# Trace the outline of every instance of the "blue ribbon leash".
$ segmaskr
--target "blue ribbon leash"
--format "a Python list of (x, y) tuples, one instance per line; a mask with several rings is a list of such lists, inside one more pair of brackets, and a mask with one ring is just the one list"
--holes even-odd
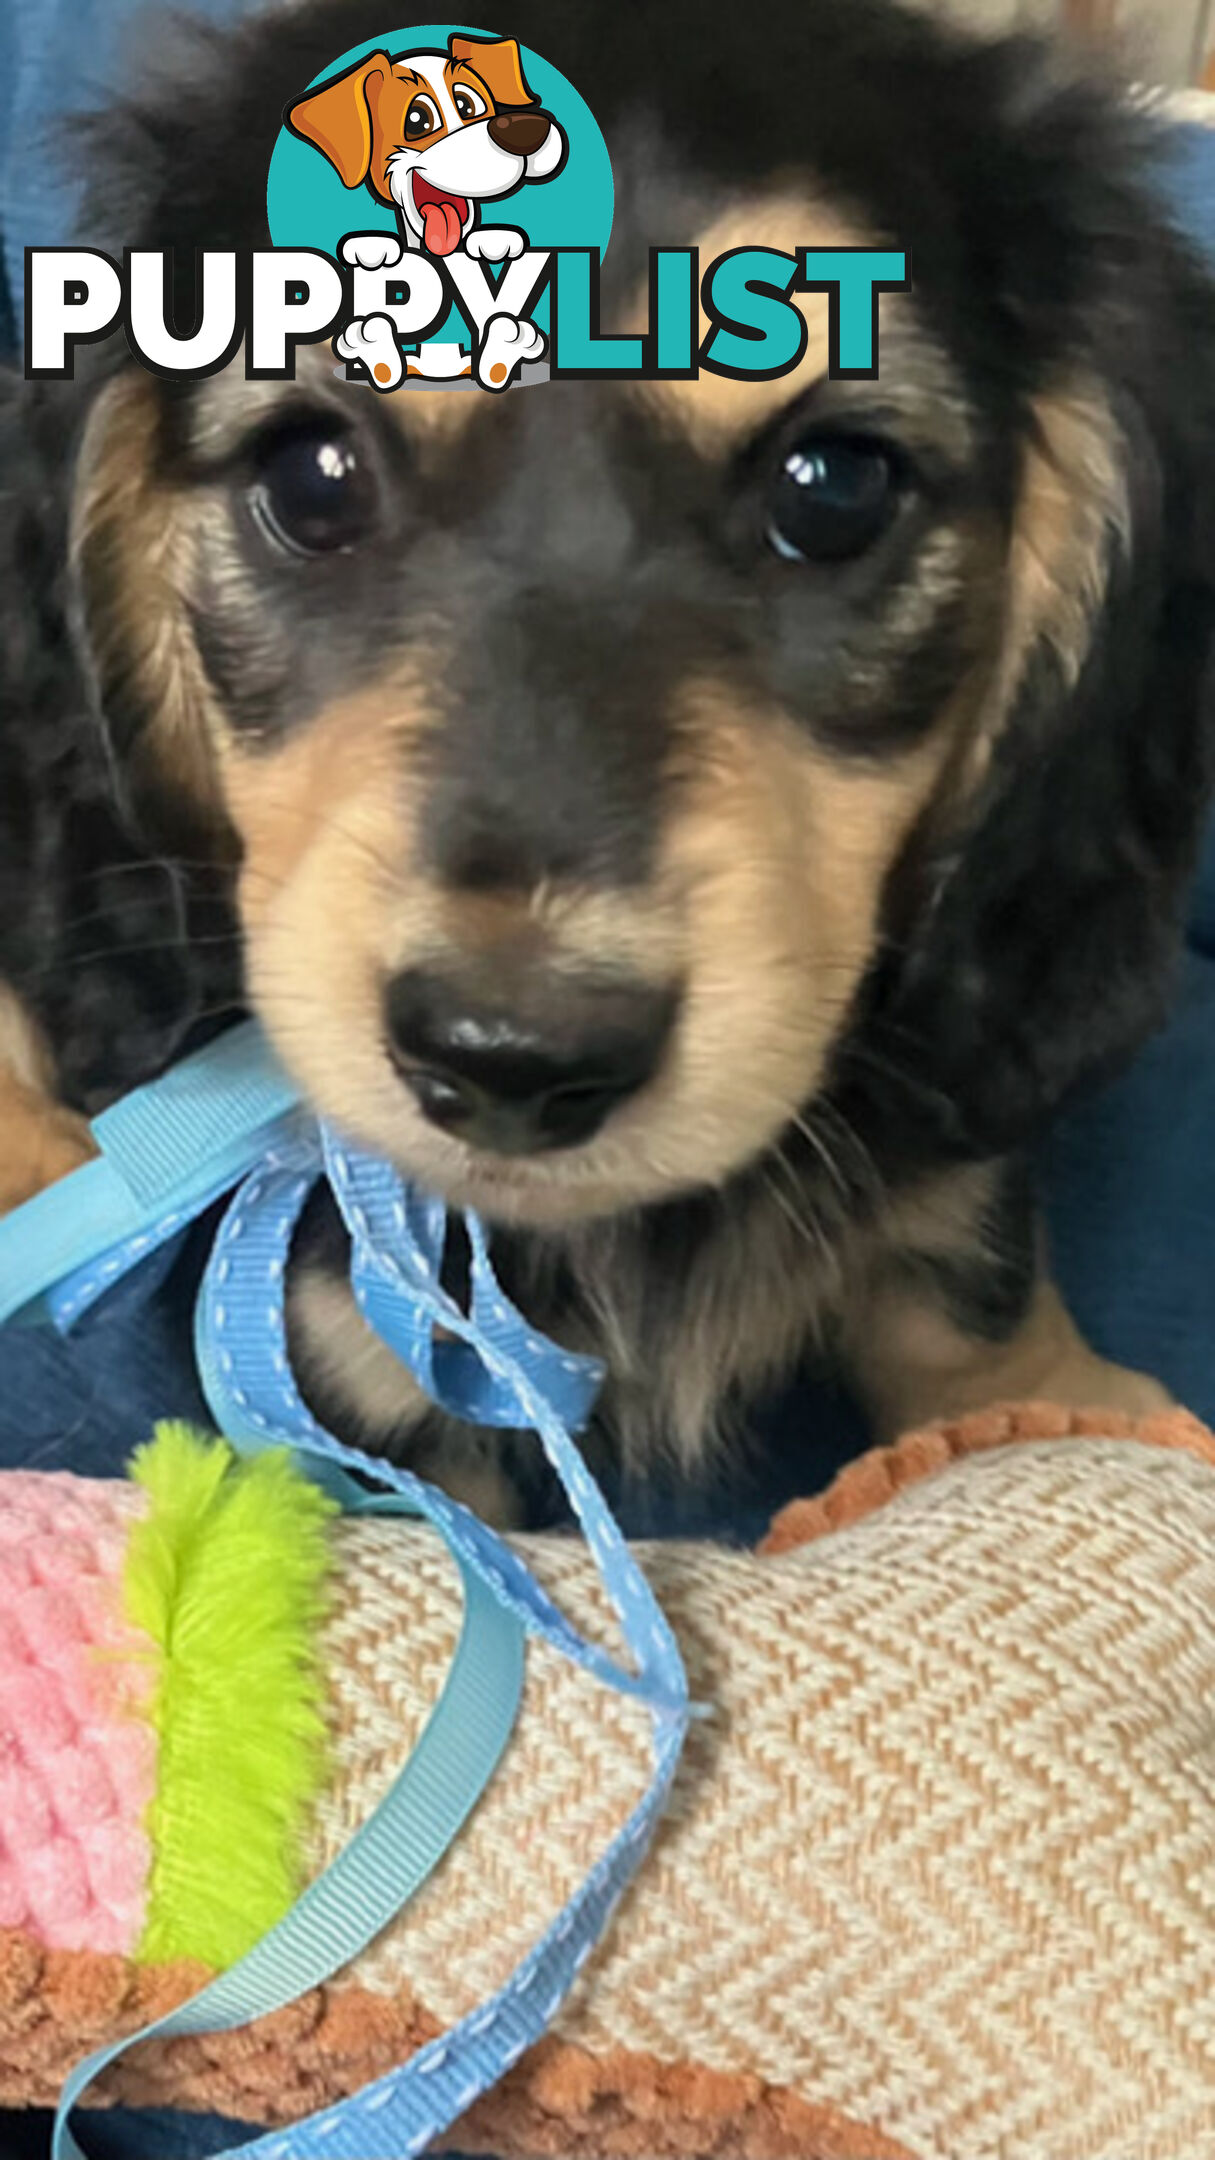
[[(300, 1111), (296, 1093), (253, 1026), (238, 1029), (96, 1121), (100, 1158), (0, 1225), (0, 1318), (48, 1318), (63, 1329), (143, 1256), (225, 1193), (232, 1193), (210, 1256), (195, 1318), (199, 1374), (218, 1426), (243, 1453), (284, 1445), (348, 1512), (420, 1515), (439, 1529), (462, 1570), (465, 1624), (444, 1692), (392, 1792), (281, 1924), (198, 1997), (119, 2047), (90, 2057), (67, 2082), (55, 2124), (53, 2160), (84, 2160), (67, 2119), (90, 2083), (115, 2057), (145, 2038), (227, 2029), (279, 2006), (345, 1966), (427, 1878), (485, 1789), (513, 1728), (522, 1680), (524, 1634), (541, 1635), (598, 1681), (645, 1703), (652, 1718), (654, 1765), (648, 1792), (573, 1897), (500, 1991), (445, 2036), (349, 2101), (236, 2149), (282, 2160), (407, 2160), (434, 2142), (543, 2034), (600, 1938), (642, 1858), (666, 1803), (691, 1713), (679, 1646), (571, 1437), (586, 1419), (602, 1373), (537, 1335), (496, 1282), (482, 1224), (467, 1216), (473, 1285), (467, 1314), (440, 1284), (446, 1210)], [(439, 1405), (482, 1424), (533, 1428), (565, 1488), (618, 1616), (633, 1665), (629, 1670), (574, 1629), (511, 1548), (467, 1510), (412, 1474), (337, 1441), (308, 1412), (288, 1363), (284, 1300), (290, 1242), (310, 1192), (326, 1178), (351, 1238), (351, 1285), (361, 1313)]]

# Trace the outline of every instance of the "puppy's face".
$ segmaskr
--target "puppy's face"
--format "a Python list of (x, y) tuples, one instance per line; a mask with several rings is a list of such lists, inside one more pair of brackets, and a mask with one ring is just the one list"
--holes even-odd
[[(858, 1014), (893, 952), (912, 952), (983, 842), (983, 818), (1014, 767), (1045, 762), (1058, 713), (1077, 697), (1130, 533), (1128, 450), (1108, 385), (1087, 355), (1061, 354), (1021, 382), (953, 338), (946, 295), (931, 286), (883, 299), (880, 382), (830, 380), (826, 299), (805, 296), (806, 348), (796, 373), (772, 383), (553, 384), (500, 399), (427, 393), (380, 399), (334, 380), (329, 352), (302, 356), (295, 385), (248, 384), (237, 367), (170, 399), (145, 376), (120, 376), (96, 401), (80, 466), (74, 538), (94, 659), (121, 746), (237, 847), (250, 1000), (319, 1110), (434, 1190), (497, 1218), (551, 1225), (618, 1212), (725, 1180), (804, 1124), (857, 1038)], [(730, 246), (916, 245), (916, 202), (899, 233), (868, 218), (807, 167), (755, 189), (662, 174), (669, 216), (707, 264)], [(606, 328), (636, 327), (643, 311), (658, 152), (637, 136), (605, 279)], [(959, 950), (957, 993), (977, 1001), (979, 961)]]

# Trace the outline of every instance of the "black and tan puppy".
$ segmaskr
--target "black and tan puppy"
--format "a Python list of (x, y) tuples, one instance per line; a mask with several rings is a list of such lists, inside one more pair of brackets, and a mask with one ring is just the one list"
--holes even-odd
[[(336, 381), (329, 351), (302, 355), (296, 384), (247, 383), (241, 362), (199, 386), (165, 386), (108, 352), (67, 388), (14, 386), (6, 400), (0, 809), (5, 1078), (0, 1193), (10, 1202), (76, 1154), (81, 1134), (58, 1106), (85, 1109), (165, 1061), (208, 1017), (249, 1004), (319, 1108), (434, 1190), (489, 1217), (503, 1274), (540, 1326), (607, 1359), (597, 1444), (640, 1470), (664, 1449), (690, 1468), (804, 1359), (842, 1369), (885, 1432), (932, 1413), (1026, 1391), (1139, 1407), (1160, 1391), (1089, 1354), (1053, 1296), (1040, 1256), (1024, 1155), (1060, 1103), (1123, 1056), (1162, 1013), (1211, 762), (1215, 536), (1215, 298), (1151, 204), (1145, 129), (1027, 44), (979, 49), (871, 0), (774, 0), (761, 40), (727, 35), (702, 8), (525, 0), (503, 28), (559, 66), (590, 100), (613, 153), (618, 211), (603, 284), (607, 328), (638, 316), (651, 244), (899, 244), (912, 250), (915, 290), (883, 300), (880, 382), (828, 379), (825, 301), (807, 296), (807, 352), (795, 375), (773, 383), (555, 384), (507, 396), (371, 393)], [(345, 1), (269, 18), (167, 70), (102, 130), (92, 242), (262, 245), (265, 172), (284, 105), (382, 17)], [(500, 1507), (488, 1442), (441, 1430), (346, 1300), (318, 1222), (294, 1298), (299, 1349), (324, 1414)]]

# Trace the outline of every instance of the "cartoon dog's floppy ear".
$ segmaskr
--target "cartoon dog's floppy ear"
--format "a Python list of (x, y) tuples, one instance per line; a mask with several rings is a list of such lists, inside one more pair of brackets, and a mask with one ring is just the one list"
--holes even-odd
[(483, 81), (497, 107), (536, 105), (540, 101), (529, 87), (523, 74), (518, 42), (513, 39), (483, 39), (453, 34), (448, 41), (451, 60), (465, 62)]
[(372, 119), (368, 96), (369, 84), (391, 73), (391, 59), (381, 50), (291, 105), (286, 113), (286, 123), (290, 130), (319, 150), (334, 167), (347, 188), (357, 187), (367, 179), (372, 155)]

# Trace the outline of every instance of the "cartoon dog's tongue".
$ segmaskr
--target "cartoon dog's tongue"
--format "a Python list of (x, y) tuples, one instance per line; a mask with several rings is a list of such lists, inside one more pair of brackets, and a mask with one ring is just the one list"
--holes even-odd
[(459, 242), (462, 224), (453, 203), (433, 201), (423, 206), (422, 213), (424, 221), (424, 243), (427, 250), (435, 255), (444, 256), (453, 251)]
[(413, 175), (414, 200), (423, 221), (423, 244), (427, 251), (438, 256), (444, 256), (454, 251), (459, 242), (468, 210), (467, 199), (436, 190), (417, 173)]

